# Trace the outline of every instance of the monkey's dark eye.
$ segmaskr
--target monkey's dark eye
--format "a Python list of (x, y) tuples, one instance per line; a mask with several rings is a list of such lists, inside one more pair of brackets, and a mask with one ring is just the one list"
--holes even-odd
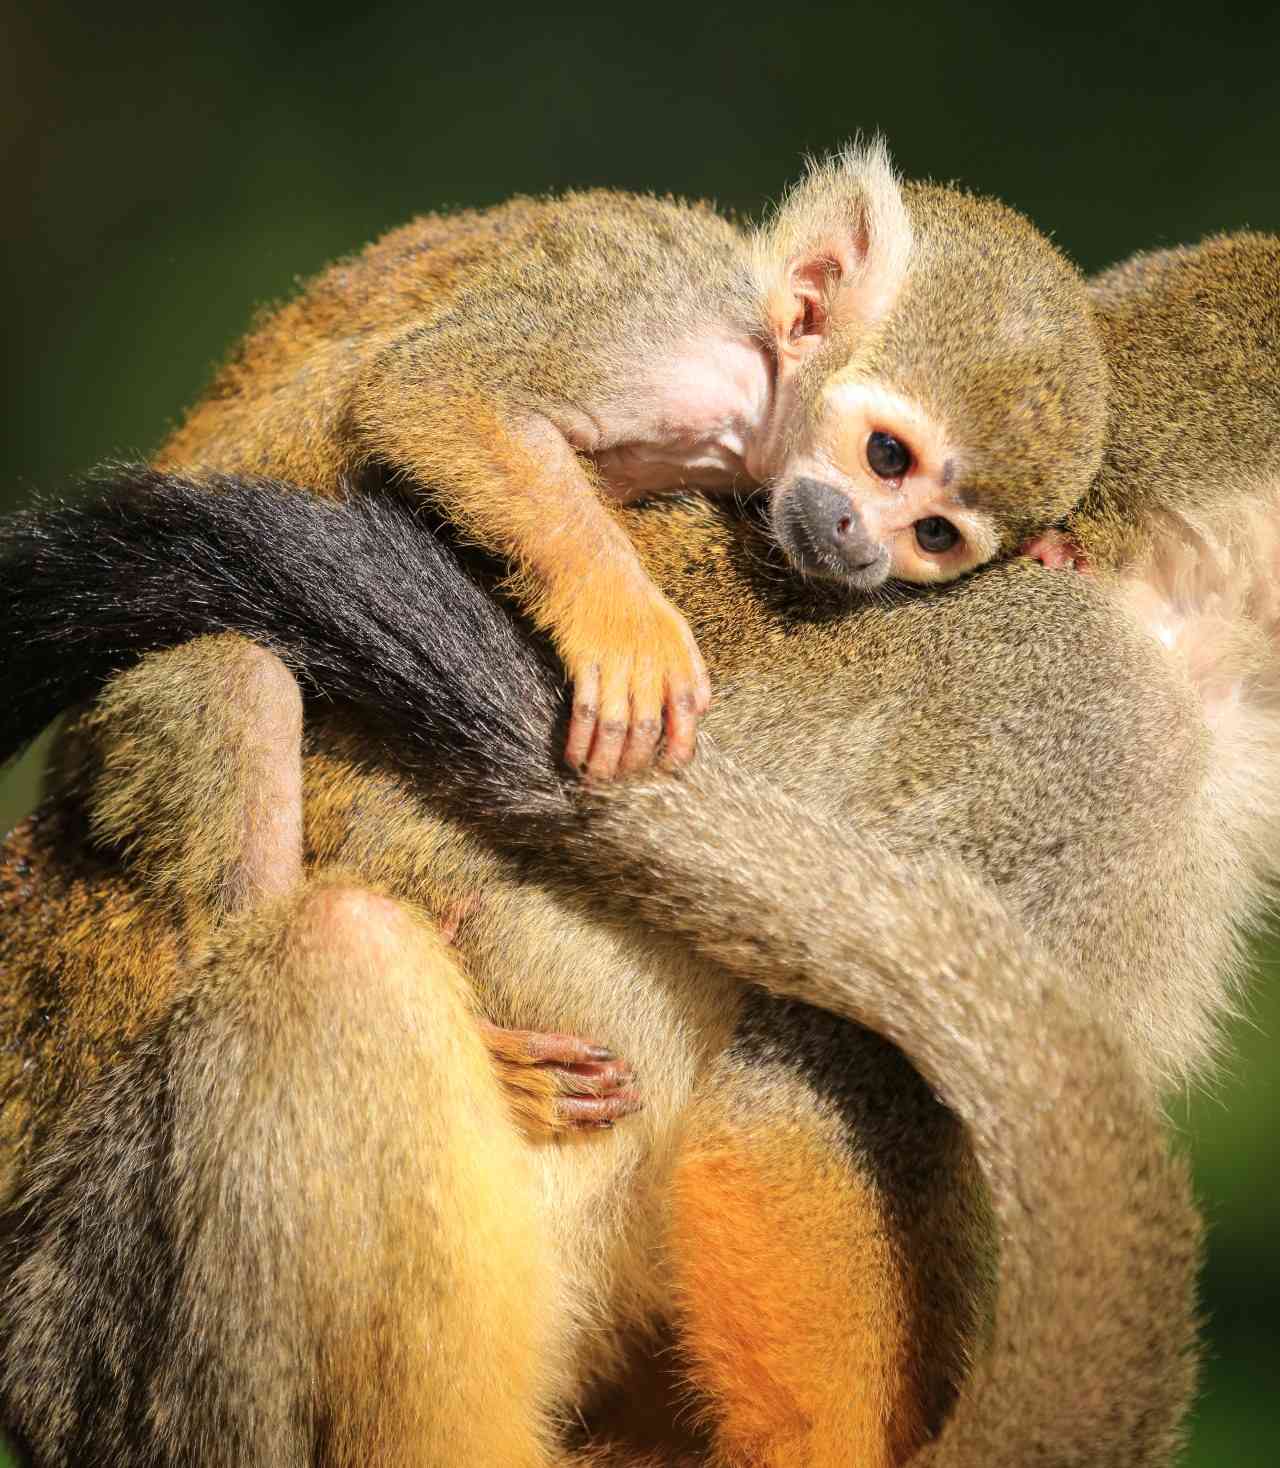
[(960, 540), (959, 533), (949, 520), (938, 516), (930, 516), (915, 522), (916, 539), (920, 549), (928, 553), (937, 554), (951, 550)]
[(910, 451), (902, 441), (890, 434), (876, 430), (868, 438), (866, 449), (868, 462), (873, 472), (882, 479), (891, 480), (900, 479), (911, 467), (912, 459)]

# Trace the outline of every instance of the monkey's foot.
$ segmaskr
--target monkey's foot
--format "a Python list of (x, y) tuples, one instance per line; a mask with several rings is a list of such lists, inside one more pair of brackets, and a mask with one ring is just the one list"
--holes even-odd
[(606, 1049), (570, 1035), (506, 1029), (481, 1021), (481, 1035), (496, 1064), (499, 1076), (522, 1127), (531, 1135), (613, 1127), (615, 1121), (643, 1107), (629, 1066)]
[(1051, 530), (1034, 537), (1023, 545), (1021, 553), (1039, 562), (1050, 569), (1067, 569), (1085, 573), (1091, 569), (1086, 557), (1074, 539), (1064, 532)]

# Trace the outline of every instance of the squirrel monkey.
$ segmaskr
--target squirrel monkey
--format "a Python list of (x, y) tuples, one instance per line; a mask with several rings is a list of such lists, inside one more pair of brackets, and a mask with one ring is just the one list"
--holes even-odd
[[(526, 640), (394, 504), (338, 506), (227, 480), (204, 486), (144, 474), (89, 508), (17, 522), (6, 532), (4, 750), (148, 650), (228, 627), (282, 653), (309, 685), (381, 718), (373, 729), (341, 704), (309, 721), (304, 754), (290, 697), (265, 708), (284, 735), (265, 769), (281, 801), (231, 788), (242, 878), (213, 941), (201, 948), (135, 875), (165, 844), (165, 746), (156, 733), (212, 707), (196, 643), (135, 669), (142, 721), (98, 732), (140, 774), (113, 830), (86, 830), (98, 784), (69, 789), (12, 842), (3, 868), (0, 990), (14, 1041), (1, 1052), (0, 1172), (7, 1275), (0, 1325), (0, 1399), (41, 1463), (243, 1461), (567, 1464), (546, 1424), (613, 1370), (617, 1333), (675, 1317), (690, 1381), (709, 1405), (716, 1463), (786, 1468), (898, 1463), (937, 1430), (911, 1461), (962, 1468), (1049, 1461), (1127, 1468), (1170, 1461), (1190, 1386), (1196, 1229), (1182, 1170), (1165, 1155), (1150, 1096), (1211, 1051), (1214, 1016), (1277, 852), (1280, 730), (1256, 702), (1274, 686), (1276, 612), (1256, 590), (1272, 573), (1262, 557), (1216, 563), (1202, 532), (1184, 546), (1204, 564), (1210, 626), (1229, 610), (1226, 701), (1230, 717), (1205, 717), (1208, 694), (1102, 585), (1017, 563), (992, 566), (930, 598), (810, 619), (764, 569), (755, 531), (707, 504), (628, 518), (630, 534), (657, 584), (685, 610), (731, 694), (717, 703), (710, 746), (685, 778), (574, 801), (549, 768), (557, 687)], [(648, 1109), (598, 1146), (535, 1150), (512, 1134), (455, 963), (421, 919), (462, 836), (442, 810), (520, 859), (514, 870), (469, 854), (484, 900), (467, 944), (473, 982), (504, 1020), (601, 1034), (638, 1065)], [(896, 1042), (965, 1126), (996, 1220), (985, 1219), (944, 1122), (898, 1059), (803, 1011), (744, 1004), (743, 980), (867, 1024)], [(1151, 559), (1169, 536), (1156, 451), (1131, 490)], [(983, 1340), (983, 1238), (1001, 1243), (992, 1339)], [(227, 745), (183, 773), (184, 789), (215, 788)], [(261, 698), (238, 708), (251, 752), (264, 747)], [(1191, 421), (1219, 404), (1203, 392), (1178, 400)], [(1194, 292), (1181, 306), (1185, 336), (1200, 331)], [(258, 826), (255, 803), (295, 817)]]
[(595, 190), (411, 223), (325, 273), (255, 330), (158, 457), (161, 468), (270, 475), (328, 493), (367, 470), (431, 495), (466, 536), (508, 560), (518, 601), (551, 638), (575, 689), (566, 761), (599, 780), (647, 766), (665, 730), (667, 760), (686, 763), (710, 693), (702, 658), (684, 619), (645, 572), (606, 501), (628, 501), (687, 487), (723, 492), (766, 486), (776, 537), (798, 571), (866, 591), (892, 576), (926, 584), (953, 579), (1063, 514), (1081, 498), (1101, 458), (1103, 370), (1080, 275), (1026, 219), (996, 201), (897, 179), (877, 142), (817, 163), (760, 228), (742, 230), (705, 205)]
[[(0, 979), (17, 1049), (1, 1053), (6, 1308), (0, 1315), (0, 1404), (41, 1465), (281, 1463), (586, 1468), (556, 1428), (618, 1372), (625, 1335), (672, 1323), (680, 1381), (704, 1403), (710, 1446), (681, 1466), (1019, 1468), (1038, 1459), (1119, 1468), (1168, 1464), (1193, 1378), (1195, 1223), (1184, 1166), (1166, 1147), (1150, 1081), (1165, 1046), (1191, 1061), (1184, 1018), (1216, 1002), (1216, 970), (1247, 907), (1231, 864), (1246, 829), (1199, 802), (1205, 757), (1196, 708), (1162, 654), (1087, 582), (1013, 563), (929, 601), (814, 620), (777, 605), (753, 528), (704, 503), (631, 518), (637, 547), (737, 685), (686, 775), (583, 797), (554, 771), (559, 684), (525, 637), (402, 505), (140, 475), (116, 497), (14, 527), (3, 564), (16, 599), (6, 718), (147, 647), (221, 622), (281, 648), (309, 682), (340, 701), (310, 711), (304, 743), (282, 665), (236, 705), (259, 751), (274, 726), (292, 749), (264, 769), (303, 826), (276, 823), (277, 862), (262, 862), (251, 811), (235, 905), (201, 944), (133, 876), (136, 852), (85, 835), (99, 783), (90, 768), (13, 842), (0, 869), (8, 948)], [(647, 1108), (626, 1127), (582, 1145), (539, 1147), (512, 1128), (477, 1034), (469, 987), (504, 1022), (603, 1034), (638, 1067)], [(223, 712), (189, 700), (191, 663), (225, 656), (227, 637), (157, 653), (117, 679), (115, 691), (191, 724)], [(420, 915), (455, 881), (483, 896), (465, 937), (467, 975)], [(98, 726), (153, 800), (165, 765), (109, 720)], [(1022, 643), (1047, 626), (1035, 658), (992, 656), (993, 636)], [(25, 649), (57, 626), (68, 640), (53, 663)], [(456, 823), (478, 827), (519, 861), (500, 861)], [(599, 1443), (592, 1468), (639, 1468)], [(66, 617), (106, 590), (102, 618)], [(894, 739), (910, 710), (922, 739)], [(1095, 768), (1100, 722), (1111, 758)]]

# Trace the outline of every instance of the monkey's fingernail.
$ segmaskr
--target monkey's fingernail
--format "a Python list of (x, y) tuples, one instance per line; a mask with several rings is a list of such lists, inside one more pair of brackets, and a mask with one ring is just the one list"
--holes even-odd
[(588, 1045), (585, 1050), (589, 1058), (594, 1061), (606, 1062), (616, 1059), (614, 1052), (605, 1047), (597, 1045)]

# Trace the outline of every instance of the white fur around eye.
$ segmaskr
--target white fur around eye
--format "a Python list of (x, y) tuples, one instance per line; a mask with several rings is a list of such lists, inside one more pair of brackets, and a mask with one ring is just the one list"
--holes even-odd
[(843, 415), (861, 412), (870, 419), (881, 416), (889, 423), (907, 425), (918, 425), (923, 427), (927, 420), (922, 410), (910, 399), (879, 384), (859, 378), (841, 380), (837, 375), (823, 392), (823, 408)]

